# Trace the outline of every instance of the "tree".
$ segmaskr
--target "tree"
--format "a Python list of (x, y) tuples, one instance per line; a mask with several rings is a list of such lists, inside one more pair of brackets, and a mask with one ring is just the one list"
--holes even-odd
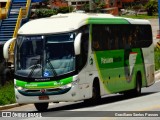
[(73, 7), (72, 6), (69, 6), (65, 7), (60, 7), (58, 10), (57, 8), (58, 12), (59, 13), (68, 13), (73, 11)]
[[(92, 7), (93, 11), (91, 12), (96, 12), (96, 13), (100, 12), (100, 10), (105, 8), (106, 6), (105, 2), (102, 0), (93, 0)], [(90, 11), (89, 8), (89, 4), (86, 4), (82, 5), (83, 6), (79, 9), (86, 11), (84, 12), (89, 12)]]
[(147, 9), (147, 13), (149, 16), (153, 16), (157, 11), (158, 13), (158, 1), (156, 0), (149, 0), (149, 2), (145, 5), (146, 11)]
[(135, 11), (135, 15), (137, 16), (139, 10), (143, 8), (143, 5), (142, 4), (138, 4), (138, 5), (133, 6), (133, 8)]
[(85, 12), (89, 12), (89, 4), (85, 3), (86, 4), (82, 5), (81, 10), (84, 10)]

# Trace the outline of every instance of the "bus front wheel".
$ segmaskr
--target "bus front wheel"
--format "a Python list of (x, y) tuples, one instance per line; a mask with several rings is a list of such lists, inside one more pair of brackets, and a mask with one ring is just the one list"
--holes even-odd
[(47, 110), (48, 108), (49, 103), (34, 103), (35, 107), (38, 111), (43, 112)]
[(92, 98), (85, 100), (83, 101), (87, 104), (89, 104), (94, 105), (99, 103), (101, 98), (100, 93), (100, 88), (99, 81), (97, 80), (95, 80), (92, 87)]

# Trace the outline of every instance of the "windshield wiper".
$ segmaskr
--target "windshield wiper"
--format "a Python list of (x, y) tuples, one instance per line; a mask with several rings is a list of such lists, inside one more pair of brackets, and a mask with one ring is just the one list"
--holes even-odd
[(30, 60), (37, 60), (36, 64), (29, 67), (30, 70), (31, 68), (31, 71), (28, 76), (28, 78), (32, 77), (33, 73), (36, 68), (41, 68), (43, 67), (39, 64), (37, 63), (41, 60), (39, 59), (34, 59), (36, 58)]
[(55, 69), (51, 63), (49, 59), (47, 59), (47, 61), (55, 77), (56, 75), (57, 77), (57, 74), (55, 70)]

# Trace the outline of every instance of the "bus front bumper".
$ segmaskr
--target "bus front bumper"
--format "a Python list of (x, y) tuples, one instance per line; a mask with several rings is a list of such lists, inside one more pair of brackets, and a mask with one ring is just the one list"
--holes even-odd
[(19, 104), (26, 103), (36, 103), (51, 102), (68, 102), (77, 101), (81, 99), (82, 99), (80, 95), (78, 85), (72, 85), (70, 89), (67, 92), (55, 95), (48, 95), (46, 94), (42, 95), (44, 94), (38, 95), (29, 95), (31, 96), (23, 95), (22, 92), (21, 94), (17, 88), (15, 88), (15, 95), (17, 103), (21, 103)]

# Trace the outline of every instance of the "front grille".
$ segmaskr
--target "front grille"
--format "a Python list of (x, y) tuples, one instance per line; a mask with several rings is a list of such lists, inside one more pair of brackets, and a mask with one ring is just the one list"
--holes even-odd
[[(38, 89), (36, 89), (32, 90), (26, 89), (22, 91), (29, 93), (34, 93), (41, 92), (41, 89), (36, 90)], [(45, 92), (54, 92), (62, 90), (61, 88), (53, 88), (49, 89), (45, 89)]]

